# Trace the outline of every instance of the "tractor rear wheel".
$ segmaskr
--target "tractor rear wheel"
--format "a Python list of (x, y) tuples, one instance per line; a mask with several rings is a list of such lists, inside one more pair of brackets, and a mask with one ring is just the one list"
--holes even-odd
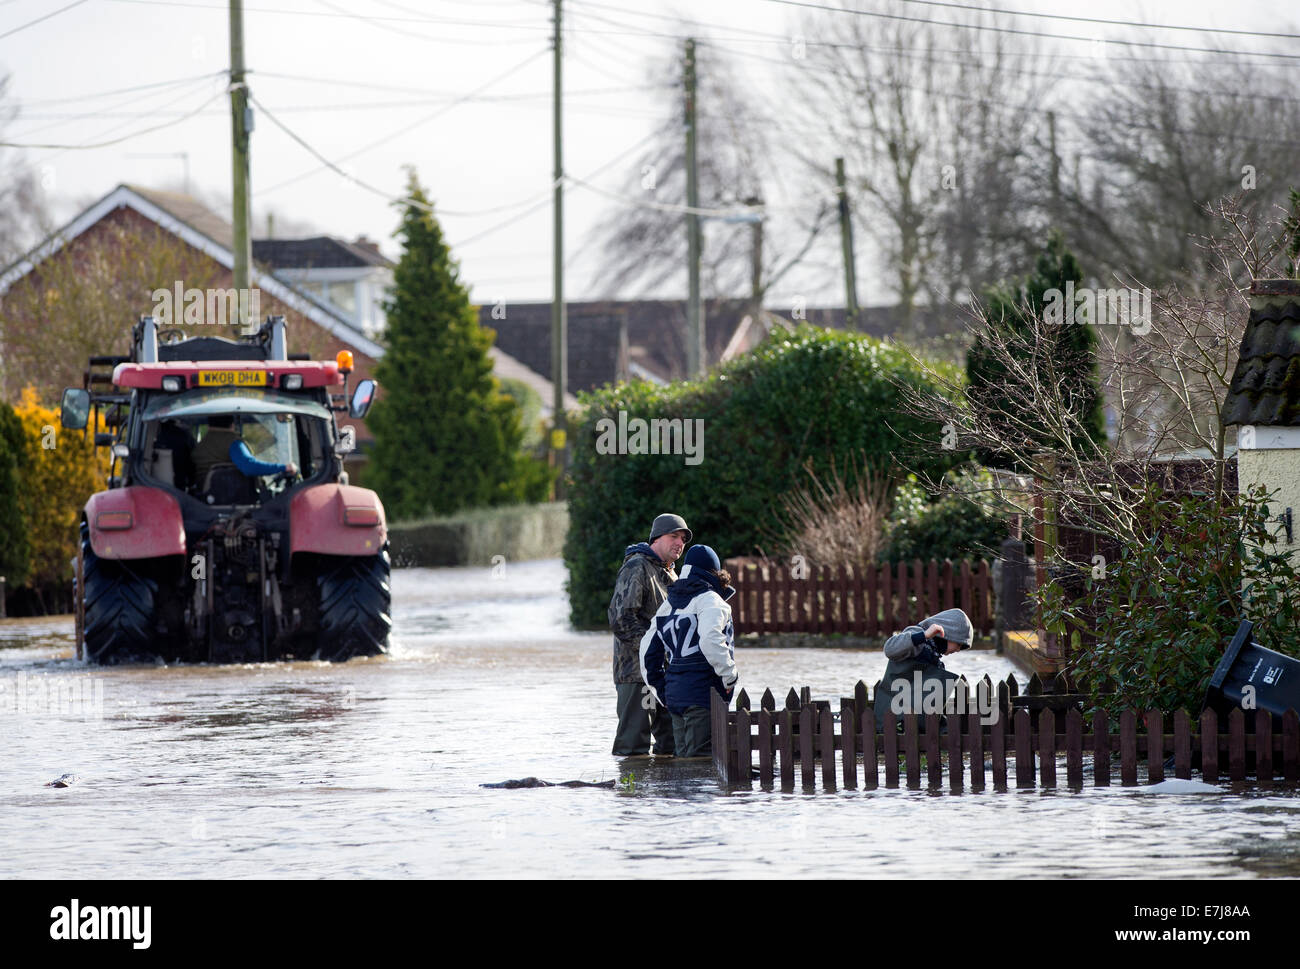
[(355, 656), (379, 655), (387, 652), (391, 621), (390, 558), (386, 547), (378, 555), (359, 557), (322, 557), (316, 577), (319, 614), (318, 648), (314, 658), (338, 662), (345, 661)]
[(87, 662), (105, 664), (155, 659), (154, 617), (157, 583), (138, 569), (138, 563), (100, 559), (92, 549), (87, 522), (82, 521), (81, 528), (83, 587), (79, 592), (82, 596), (84, 653)]

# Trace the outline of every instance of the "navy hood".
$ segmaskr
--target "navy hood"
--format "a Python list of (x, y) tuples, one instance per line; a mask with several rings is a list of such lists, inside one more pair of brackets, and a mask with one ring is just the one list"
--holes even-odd
[(667, 597), (671, 606), (675, 609), (683, 608), (690, 600), (707, 591), (711, 590), (727, 601), (736, 593), (734, 588), (724, 589), (719, 579), (711, 571), (721, 568), (717, 555), (710, 547), (703, 545), (695, 545), (687, 552), (679, 579), (669, 587)]

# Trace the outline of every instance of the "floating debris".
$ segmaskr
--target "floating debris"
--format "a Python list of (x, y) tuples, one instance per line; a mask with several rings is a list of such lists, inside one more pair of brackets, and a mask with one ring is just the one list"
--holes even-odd
[(1204, 782), (1187, 779), (1169, 779), (1158, 783), (1145, 786), (1142, 790), (1149, 793), (1178, 794), (1212, 793), (1216, 794), (1223, 793), (1221, 788)]
[(45, 787), (54, 788), (66, 788), (79, 781), (80, 779), (78, 775), (70, 773), (65, 773), (56, 779), (44, 785)]

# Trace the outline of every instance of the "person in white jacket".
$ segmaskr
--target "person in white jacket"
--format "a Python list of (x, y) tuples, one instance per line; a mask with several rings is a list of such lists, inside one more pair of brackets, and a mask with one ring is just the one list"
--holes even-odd
[(640, 644), (641, 674), (657, 699), (667, 707), (672, 719), (677, 757), (705, 756), (711, 754), (710, 695), (715, 689), (724, 699), (730, 700), (738, 677), (734, 657), (734, 632), (729, 601), (735, 591), (715, 552), (709, 546), (695, 545), (686, 554), (680, 578), (668, 588), (667, 598), (661, 605)]

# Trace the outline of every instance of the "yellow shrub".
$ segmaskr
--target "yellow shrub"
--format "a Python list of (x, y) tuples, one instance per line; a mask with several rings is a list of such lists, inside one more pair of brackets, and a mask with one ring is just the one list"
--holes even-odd
[(21, 510), (31, 548), (31, 572), (27, 585), (66, 582), (72, 577), (72, 562), (77, 553), (79, 516), (90, 495), (106, 488), (109, 455), (102, 449), (97, 453), (93, 445), (93, 427), (87, 434), (62, 428), (57, 409), (42, 406), (33, 387), (23, 389), (20, 403), (14, 409), (24, 428), (27, 464), (19, 472)]

